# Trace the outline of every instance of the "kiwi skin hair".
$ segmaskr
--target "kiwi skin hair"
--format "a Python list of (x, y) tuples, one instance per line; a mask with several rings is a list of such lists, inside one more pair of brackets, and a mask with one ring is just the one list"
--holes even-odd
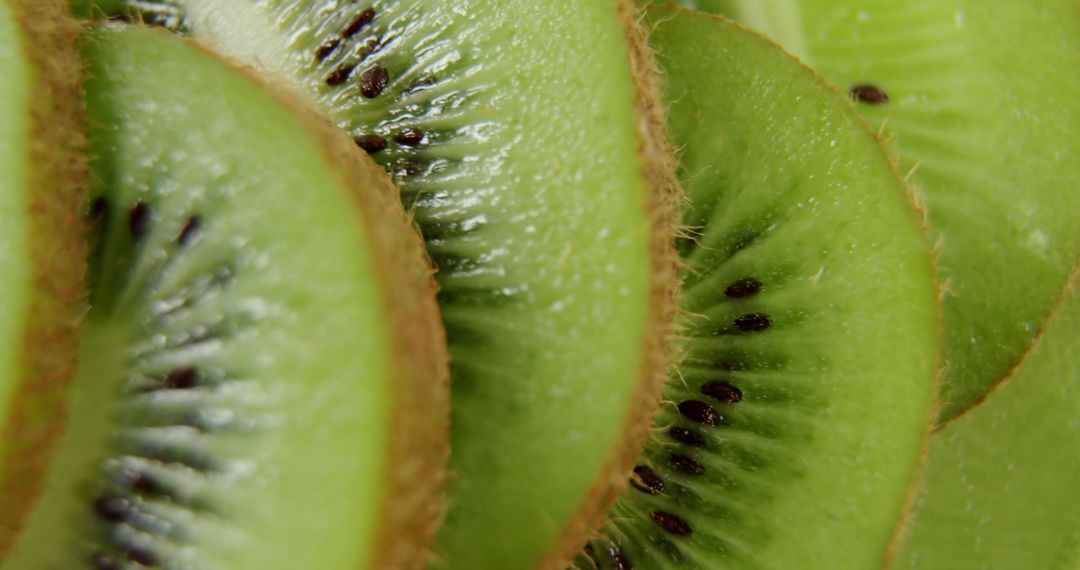
[(0, 138), (11, 136), (12, 140), (0, 140), (5, 156), (0, 159), (0, 209), (5, 217), (0, 235), (3, 259), (0, 292), (2, 307), (0, 393), (0, 561), (6, 555), (42, 487), (42, 475), (65, 424), (65, 388), (73, 374), (85, 274), (85, 236), (81, 214), (86, 192), (86, 154), (79, 65), (76, 46), (78, 26), (67, 14), (66, 2), (58, 0), (0, 0), (0, 92)]

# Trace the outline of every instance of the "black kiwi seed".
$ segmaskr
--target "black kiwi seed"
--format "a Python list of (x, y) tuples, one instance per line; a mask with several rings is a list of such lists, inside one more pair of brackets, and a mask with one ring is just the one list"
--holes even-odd
[(356, 65), (355, 63), (344, 63), (328, 75), (325, 81), (327, 85), (336, 86), (343, 84), (351, 75)]
[(737, 318), (732, 322), (738, 329), (744, 332), (760, 332), (766, 330), (771, 327), (773, 323), (770, 317), (764, 314), (758, 313), (750, 313)]
[(91, 566), (94, 570), (119, 570), (120, 566), (112, 556), (103, 552), (100, 552), (93, 555), (90, 562)]
[(148, 548), (137, 546), (132, 546), (127, 548), (126, 552), (129, 560), (137, 563), (143, 566), (150, 567), (159, 566), (161, 562), (159, 556), (153, 551)]
[(128, 501), (119, 497), (114, 497), (109, 496), (102, 497), (94, 501), (93, 506), (94, 513), (100, 518), (108, 522), (120, 522), (126, 519), (130, 512), (130, 505)]
[(681, 472), (695, 476), (704, 474), (705, 470), (705, 467), (689, 456), (681, 454), (674, 454), (669, 457), (670, 464)]
[(420, 144), (423, 140), (425, 135), (423, 131), (419, 129), (411, 127), (407, 127), (394, 136), (394, 141), (400, 144), (408, 146), (415, 146)]
[(725, 295), (730, 298), (745, 298), (755, 295), (761, 291), (762, 287), (762, 283), (758, 280), (752, 277), (748, 277), (735, 282), (729, 285), (725, 290)]
[(681, 427), (672, 427), (669, 431), (669, 433), (673, 439), (687, 445), (698, 447), (704, 447), (706, 442), (703, 436), (692, 430)]
[(375, 15), (375, 11), (373, 8), (369, 7), (356, 16), (341, 32), (341, 38), (347, 38), (351, 37), (363, 29), (366, 25), (372, 21)]
[(850, 93), (857, 101), (865, 103), (877, 105), (887, 103), (889, 98), (886, 92), (879, 87), (871, 84), (859, 84), (850, 88)]
[(166, 488), (155, 478), (147, 474), (125, 469), (118, 474), (116, 478), (122, 487), (127, 487), (137, 494), (144, 495), (163, 495), (167, 494)]
[(95, 226), (103, 226), (107, 221), (109, 213), (109, 205), (107, 200), (104, 196), (99, 196), (92, 201), (88, 213), (88, 220)]
[(667, 532), (680, 536), (689, 536), (692, 532), (692, 530), (687, 522), (679, 517), (671, 514), (660, 511), (653, 511), (649, 515), (655, 523)]
[(190, 217), (187, 221), (176, 239), (176, 243), (180, 246), (187, 246), (201, 228), (202, 222), (201, 217), (197, 215)]
[(707, 403), (697, 400), (687, 400), (682, 402), (678, 405), (678, 409), (683, 416), (693, 421), (711, 426), (718, 426), (722, 419), (715, 409)]
[(195, 368), (191, 367), (184, 367), (171, 372), (163, 379), (163, 387), (167, 389), (187, 389), (195, 386), (197, 377), (197, 372)]
[(315, 52), (315, 57), (317, 62), (321, 62), (327, 58), (330, 54), (334, 52), (341, 43), (340, 39), (335, 38), (321, 45)]
[(387, 147), (387, 143), (386, 139), (378, 135), (370, 134), (355, 136), (354, 141), (358, 147), (370, 154), (376, 153), (382, 151)]
[(379, 65), (375, 65), (363, 73), (360, 79), (360, 91), (363, 96), (370, 99), (378, 97), (385, 88), (389, 80), (389, 73), (385, 68)]
[(144, 237), (149, 225), (151, 213), (150, 208), (146, 203), (139, 201), (132, 208), (129, 213), (128, 219), (130, 232), (134, 241), (139, 241)]
[(632, 477), (630, 481), (634, 487), (643, 492), (652, 495), (658, 495), (663, 493), (664, 489), (664, 481), (656, 472), (647, 466), (643, 465), (638, 465), (633, 470), (635, 477)]
[(723, 403), (729, 404), (736, 403), (742, 400), (743, 395), (740, 389), (728, 382), (722, 381), (710, 381), (701, 386), (700, 390), (702, 394), (706, 395)]
[(613, 570), (633, 570), (633, 567), (625, 553), (615, 544), (611, 543), (608, 550), (608, 553), (612, 563)]

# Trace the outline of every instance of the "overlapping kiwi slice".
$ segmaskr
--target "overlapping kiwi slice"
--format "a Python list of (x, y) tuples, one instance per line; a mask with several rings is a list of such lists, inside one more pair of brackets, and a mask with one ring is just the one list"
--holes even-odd
[(1073, 570), (1080, 567), (1080, 470), (1075, 454), (1080, 447), (1080, 366), (1076, 363), (1080, 348), (1080, 292), (1076, 288), (1078, 276), (1076, 272), (1042, 334), (1013, 375), (989, 396), (985, 403), (945, 427), (932, 440), (926, 467), (925, 482), (905, 541), (890, 567), (896, 569), (1021, 569)]
[(215, 47), (293, 86), (354, 137), (355, 142), (392, 173), (427, 242), (428, 252), (438, 268), (439, 296), (452, 354), (453, 390), (452, 504), (441, 537), (436, 565), (472, 570), (565, 564), (581, 546), (585, 530), (601, 518), (639, 450), (665, 369), (664, 345), (674, 273), (669, 224), (669, 158), (655, 130), (659, 123), (631, 6), (626, 1), (530, 0), (500, 3), (480, 0), (177, 1), (168, 3), (132, 2), (139, 18), (208, 38)]
[(1080, 10), (1074, 0), (1003, 2), (965, 0), (897, 2), (886, 0), (766, 0), (759, 2), (699, 0), (701, 6), (769, 26), (779, 41), (797, 51), (826, 78), (850, 92), (873, 127), (889, 139), (903, 170), (924, 198), (944, 282), (945, 342), (948, 369), (943, 386), (941, 421), (945, 421), (976, 404), (1014, 366), (1040, 330), (1080, 251), (1080, 227), (1074, 221), (1080, 206), (1080, 73), (1072, 72), (1080, 61)]
[(14, 537), (40, 489), (40, 476), (63, 424), (65, 388), (73, 372), (77, 343), (76, 327), (82, 310), (82, 286), (85, 264), (81, 210), (85, 192), (84, 133), (80, 110), (78, 58), (76, 47), (77, 27), (64, 13), (64, 2), (40, 0), (1, 0), (0, 5), (0, 231), (0, 560), (11, 547)]
[(879, 568), (905, 506), (925, 441), (936, 385), (936, 292), (929, 248), (918, 216), (883, 150), (844, 98), (770, 42), (720, 19), (681, 9), (657, 8), (649, 10), (653, 46), (664, 69), (672, 142), (681, 150), (681, 173), (691, 202), (683, 221), (691, 234), (680, 242), (685, 281), (679, 320), (684, 358), (666, 386), (653, 431), (627, 488), (609, 514), (610, 520), (576, 563), (576, 568), (651, 569)]
[(71, 403), (70, 423), (48, 475), (42, 497), (4, 570), (176, 568), (180, 569), (415, 568), (425, 565), (427, 544), (440, 511), (439, 492), (447, 450), (448, 389), (445, 351), (428, 265), (386, 176), (341, 134), (185, 40), (159, 30), (99, 30), (86, 36), (87, 100), (94, 185), (88, 213), (94, 229), (90, 300)]

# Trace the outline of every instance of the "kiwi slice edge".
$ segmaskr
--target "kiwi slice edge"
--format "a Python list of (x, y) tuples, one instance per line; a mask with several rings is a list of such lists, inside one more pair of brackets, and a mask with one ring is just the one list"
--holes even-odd
[(626, 477), (641, 454), (651, 428), (651, 419), (657, 408), (662, 387), (667, 381), (667, 371), (674, 365), (668, 342), (674, 332), (675, 309), (680, 285), (674, 270), (680, 264), (671, 239), (674, 231), (672, 220), (679, 207), (674, 203), (683, 193), (677, 179), (674, 152), (669, 146), (665, 113), (658, 82), (661, 75), (647, 42), (647, 32), (641, 21), (642, 13), (630, 0), (620, 0), (618, 8), (628, 43), (630, 66), (638, 90), (635, 102), (636, 112), (641, 119), (638, 135), (643, 174), (648, 185), (657, 190), (650, 196), (648, 205), (652, 227), (651, 244), (654, 281), (651, 291), (652, 324), (661, 334), (647, 331), (644, 336), (640, 383), (631, 397), (631, 405), (624, 421), (623, 436), (611, 452), (611, 458), (600, 474), (574, 518), (564, 527), (561, 537), (536, 568), (541, 569), (564, 570), (607, 519), (607, 511), (630, 482)]
[(4, 376), (0, 381), (0, 420), (3, 424), (0, 448), (0, 561), (12, 547), (15, 536), (41, 489), (41, 478), (63, 425), (65, 389), (73, 374), (84, 277), (84, 232), (80, 210), (86, 191), (85, 142), (80, 89), (80, 70), (76, 49), (77, 25), (66, 15), (64, 2), (51, 0), (4, 0), (0, 4), (3, 32), (0, 42), (1, 87), (5, 128), (0, 129), (6, 154), (0, 178), (4, 216), (3, 244), (4, 304)]
[(991, 392), (984, 401), (948, 423), (931, 440), (923, 482), (919, 489), (913, 520), (908, 523), (896, 549), (886, 562), (886, 568), (938, 568), (1019, 567), (1071, 569), (1080, 561), (1080, 505), (1073, 483), (1080, 474), (1073, 456), (1080, 437), (1076, 426), (1080, 418), (1080, 370), (1074, 362), (1080, 336), (1080, 298), (1077, 287), (1080, 280), (1080, 259), (1040, 335), (1012, 373)]

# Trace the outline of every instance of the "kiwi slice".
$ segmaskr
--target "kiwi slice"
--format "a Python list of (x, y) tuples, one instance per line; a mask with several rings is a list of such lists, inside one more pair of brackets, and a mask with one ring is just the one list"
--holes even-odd
[(1080, 567), (1080, 470), (1075, 454), (1080, 447), (1080, 366), (1076, 365), (1080, 346), (1080, 293), (1076, 288), (1078, 276), (1075, 272), (1065, 294), (1039, 339), (1009, 379), (987, 397), (986, 402), (945, 427), (932, 438), (918, 509), (892, 568), (949, 569), (1020, 569), (1073, 570)]
[(89, 210), (95, 233), (89, 313), (83, 331), (69, 427), (47, 477), (46, 490), (4, 570), (88, 568), (297, 569), (416, 568), (424, 565), (427, 541), (440, 512), (439, 491), (447, 453), (448, 373), (429, 266), (385, 175), (337, 131), (172, 33), (135, 29), (89, 33), (84, 51), (94, 185)]
[(654, 130), (660, 122), (648, 88), (649, 65), (635, 29), (635, 10), (625, 1), (532, 0), (497, 3), (481, 0), (180, 1), (158, 4), (138, 2), (142, 18), (209, 39), (218, 49), (294, 86), (391, 172), (427, 241), (427, 251), (438, 266), (439, 296), (452, 356), (453, 394), (452, 498), (436, 565), (466, 569), (560, 566), (579, 550), (592, 523), (600, 521), (637, 453), (664, 376), (669, 296), (675, 280), (668, 216), (670, 160)]
[(0, 0), (0, 218), (0, 386), (0, 560), (11, 548), (14, 538), (41, 487), (41, 476), (63, 423), (65, 388), (74, 370), (85, 263), (81, 206), (85, 198), (85, 138), (80, 110), (77, 27), (65, 13), (64, 2), (40, 0)]
[(884, 152), (844, 98), (771, 42), (723, 20), (682, 9), (649, 9), (653, 46), (664, 69), (672, 142), (682, 150), (680, 169), (690, 201), (684, 224), (692, 234), (680, 242), (685, 283), (679, 306), (684, 360), (664, 389), (663, 406), (627, 489), (616, 501), (602, 534), (577, 561), (577, 568), (658, 569), (872, 568), (880, 566), (906, 502), (923, 449), (936, 388), (936, 291), (929, 247), (918, 216)]
[[(1080, 60), (1080, 13), (1074, 0), (1027, 2), (988, 2), (977, 0), (898, 2), (886, 0), (764, 0), (757, 9), (798, 19), (799, 26), (772, 25), (778, 41), (799, 51), (813, 67), (833, 83), (849, 90), (865, 117), (889, 140), (902, 168), (925, 201), (944, 285), (945, 349), (948, 370), (943, 383), (941, 422), (976, 404), (1016, 363), (1037, 335), (1080, 252), (1080, 229), (1073, 214), (1080, 209), (1080, 74), (1073, 72)], [(740, 17), (748, 15), (741, 2), (712, 2), (707, 7)], [(750, 16), (755, 21), (779, 20)]]

